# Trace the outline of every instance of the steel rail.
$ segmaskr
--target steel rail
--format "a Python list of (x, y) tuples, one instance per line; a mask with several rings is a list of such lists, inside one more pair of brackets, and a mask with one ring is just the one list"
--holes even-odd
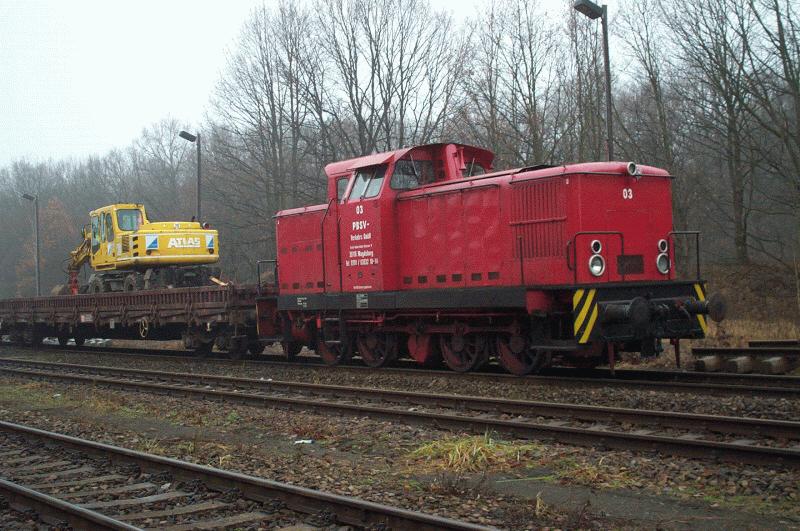
[(758, 340), (748, 340), (748, 346), (757, 348), (766, 347), (800, 347), (800, 340), (796, 339), (762, 339)]
[[(99, 355), (132, 356), (145, 355), (153, 359), (174, 360), (193, 360), (240, 366), (244, 364), (297, 367), (302, 366), (324, 367), (328, 370), (377, 371), (395, 374), (423, 375), (483, 379), (497, 378), (515, 382), (527, 382), (554, 385), (592, 386), (634, 388), (648, 388), (669, 392), (695, 392), (700, 394), (770, 396), (791, 398), (800, 396), (800, 377), (777, 375), (747, 375), (728, 373), (711, 373), (670, 370), (666, 371), (651, 370), (619, 369), (612, 374), (610, 370), (602, 369), (583, 370), (579, 369), (557, 368), (549, 369), (543, 374), (520, 377), (506, 373), (484, 372), (457, 373), (452, 371), (421, 368), (408, 368), (386, 367), (377, 370), (361, 365), (338, 365), (330, 368), (313, 358), (307, 358), (299, 362), (251, 359), (241, 360), (231, 360), (223, 358), (201, 358), (186, 351), (99, 347), (81, 348), (46, 345), (37, 348), (14, 346), (23, 350), (32, 350), (83, 353)], [(0, 343), (7, 347), (12, 345)]]
[(113, 375), (121, 377), (140, 377), (186, 385), (212, 385), (278, 392), (292, 392), (315, 396), (326, 396), (383, 400), (415, 405), (443, 407), (458, 410), (468, 410), (540, 417), (566, 417), (578, 420), (616, 422), (684, 429), (702, 429), (713, 432), (746, 435), (757, 433), (762, 436), (800, 440), (800, 422), (777, 420), (624, 408), (603, 406), (446, 394), (440, 394), (300, 382), (233, 377), (198, 373), (182, 373), (135, 369), (0, 358), (0, 371), (7, 367), (20, 366), (64, 370), (82, 371), (98, 375)]
[(339, 495), (214, 468), (83, 439), (8, 422), (0, 421), (0, 430), (16, 433), (28, 437), (47, 440), (60, 446), (111, 459), (116, 462), (134, 464), (146, 471), (169, 471), (176, 480), (186, 481), (200, 479), (212, 489), (226, 490), (234, 488), (239, 489), (244, 498), (261, 501), (280, 500), (290, 509), (301, 513), (312, 514), (327, 511), (335, 515), (337, 522), (363, 528), (383, 526), (393, 529), (408, 529), (435, 530), (444, 529), (473, 531), (490, 529), (483, 526)]
[[(788, 448), (756, 445), (749, 441), (724, 442), (699, 438), (692, 434), (681, 436), (659, 435), (647, 430), (629, 431), (615, 431), (603, 426), (579, 427), (565, 426), (562, 421), (548, 422), (535, 422), (421, 411), (405, 408), (400, 409), (342, 402), (329, 402), (315, 398), (294, 398), (245, 392), (192, 387), (169, 384), (117, 379), (93, 375), (70, 374), (0, 367), (0, 372), (31, 378), (84, 383), (138, 391), (168, 393), (175, 396), (185, 396), (259, 406), (269, 405), (288, 409), (365, 416), (385, 420), (481, 433), (491, 431), (529, 439), (549, 439), (570, 444), (593, 446), (599, 445), (622, 449), (654, 450), (670, 454), (758, 464), (778, 464), (800, 468), (800, 448)], [(756, 419), (748, 419), (754, 422), (763, 422)]]
[(96, 512), (25, 487), (0, 478), (0, 496), (4, 497), (12, 508), (19, 511), (32, 510), (46, 523), (56, 526), (66, 523), (70, 528), (90, 531), (99, 530), (140, 531), (141, 528), (127, 524)]

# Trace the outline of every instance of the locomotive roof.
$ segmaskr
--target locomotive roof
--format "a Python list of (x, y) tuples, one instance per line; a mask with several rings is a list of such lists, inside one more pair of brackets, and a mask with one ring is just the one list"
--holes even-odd
[(433, 143), (431, 144), (419, 145), (386, 152), (372, 154), (341, 161), (334, 162), (325, 166), (325, 173), (330, 178), (360, 168), (388, 163), (394, 160), (402, 159), (409, 151), (422, 148), (435, 148), (450, 145), (462, 147), (471, 151), (479, 153), (490, 160), (494, 160), (494, 153), (489, 150), (475, 146), (457, 143)]

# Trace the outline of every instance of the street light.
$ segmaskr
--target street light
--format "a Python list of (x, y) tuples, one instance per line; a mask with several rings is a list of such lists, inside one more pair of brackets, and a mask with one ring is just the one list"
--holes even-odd
[(190, 142), (196, 143), (197, 153), (197, 168), (196, 191), (196, 213), (195, 217), (196, 221), (201, 222), (201, 142), (200, 133), (192, 134), (183, 130), (178, 133), (180, 137)]
[(21, 197), (34, 203), (34, 213), (35, 217), (34, 221), (35, 243), (35, 277), (36, 295), (37, 297), (41, 295), (40, 284), (40, 259), (39, 236), (39, 217), (38, 196), (25, 193), (23, 193)]
[(572, 6), (578, 11), (592, 20), (602, 18), (603, 42), (606, 84), (607, 144), (607, 158), (609, 161), (614, 159), (613, 148), (613, 136), (612, 113), (610, 62), (609, 55), (608, 36), (607, 5), (599, 6), (590, 0), (579, 0)]

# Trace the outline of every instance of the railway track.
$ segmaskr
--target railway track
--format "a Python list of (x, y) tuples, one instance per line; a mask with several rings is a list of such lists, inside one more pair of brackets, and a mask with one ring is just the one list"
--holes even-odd
[[(594, 387), (610, 386), (637, 389), (648, 389), (669, 392), (690, 392), (711, 395), (744, 395), (766, 397), (800, 398), (800, 377), (794, 376), (699, 372), (674, 370), (618, 369), (613, 372), (606, 369), (586, 369), (552, 368), (540, 374), (521, 377), (494, 370), (464, 373), (410, 366), (406, 367), (384, 367), (378, 371), (395, 374), (421, 375), (483, 379), (499, 379), (516, 382), (528, 382), (532, 385), (548, 385)], [(289, 362), (277, 356), (263, 356), (237, 361), (221, 358), (197, 358), (192, 352), (179, 350), (153, 350), (133, 348), (86, 347), (81, 348), (44, 345), (34, 348), (0, 343), (6, 349), (24, 352), (48, 351), (81, 354), (109, 355), (119, 357), (135, 357), (146, 356), (155, 360), (173, 361), (184, 360), (196, 360), (240, 367), (246, 364), (269, 366), (303, 366), (324, 367), (317, 357), (302, 356), (295, 361)], [(350, 364), (324, 368), (329, 370), (375, 372), (377, 370), (362, 365)]]
[(325, 529), (346, 525), (359, 528), (480, 530), (488, 528), (468, 523), (304, 488), (86, 440), (0, 421), (0, 476), (0, 492), (16, 510), (34, 510), (43, 522), (58, 526), (65, 523), (75, 529), (109, 529), (132, 530), (152, 527), (174, 531), (194, 529), (215, 529), (254, 525), (274, 528), (306, 523)]
[(330, 414), (358, 416), (479, 433), (495, 432), (522, 438), (554, 440), (574, 444), (625, 449), (656, 450), (668, 454), (761, 464), (800, 466), (800, 422), (641, 410), (607, 407), (423, 393), (281, 381), (270, 381), (188, 373), (177, 373), (8, 359), (0, 359), (0, 373), (21, 377), (214, 400), (256, 406), (268, 406)]

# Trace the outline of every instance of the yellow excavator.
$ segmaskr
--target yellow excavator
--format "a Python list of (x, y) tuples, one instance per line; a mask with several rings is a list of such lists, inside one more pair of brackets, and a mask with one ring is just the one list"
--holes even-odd
[[(75, 250), (70, 252), (67, 267), (69, 278), (69, 292), (73, 294), (84, 292), (96, 293), (112, 291), (136, 291), (142, 289), (151, 289), (198, 286), (219, 283), (219, 270), (208, 266), (219, 261), (217, 232), (195, 221), (187, 222), (149, 222), (143, 204), (122, 203), (109, 205), (90, 212), (91, 222), (83, 228), (83, 240)], [(79, 287), (78, 274), (82, 266), (88, 262), (93, 271), (86, 286)]]

